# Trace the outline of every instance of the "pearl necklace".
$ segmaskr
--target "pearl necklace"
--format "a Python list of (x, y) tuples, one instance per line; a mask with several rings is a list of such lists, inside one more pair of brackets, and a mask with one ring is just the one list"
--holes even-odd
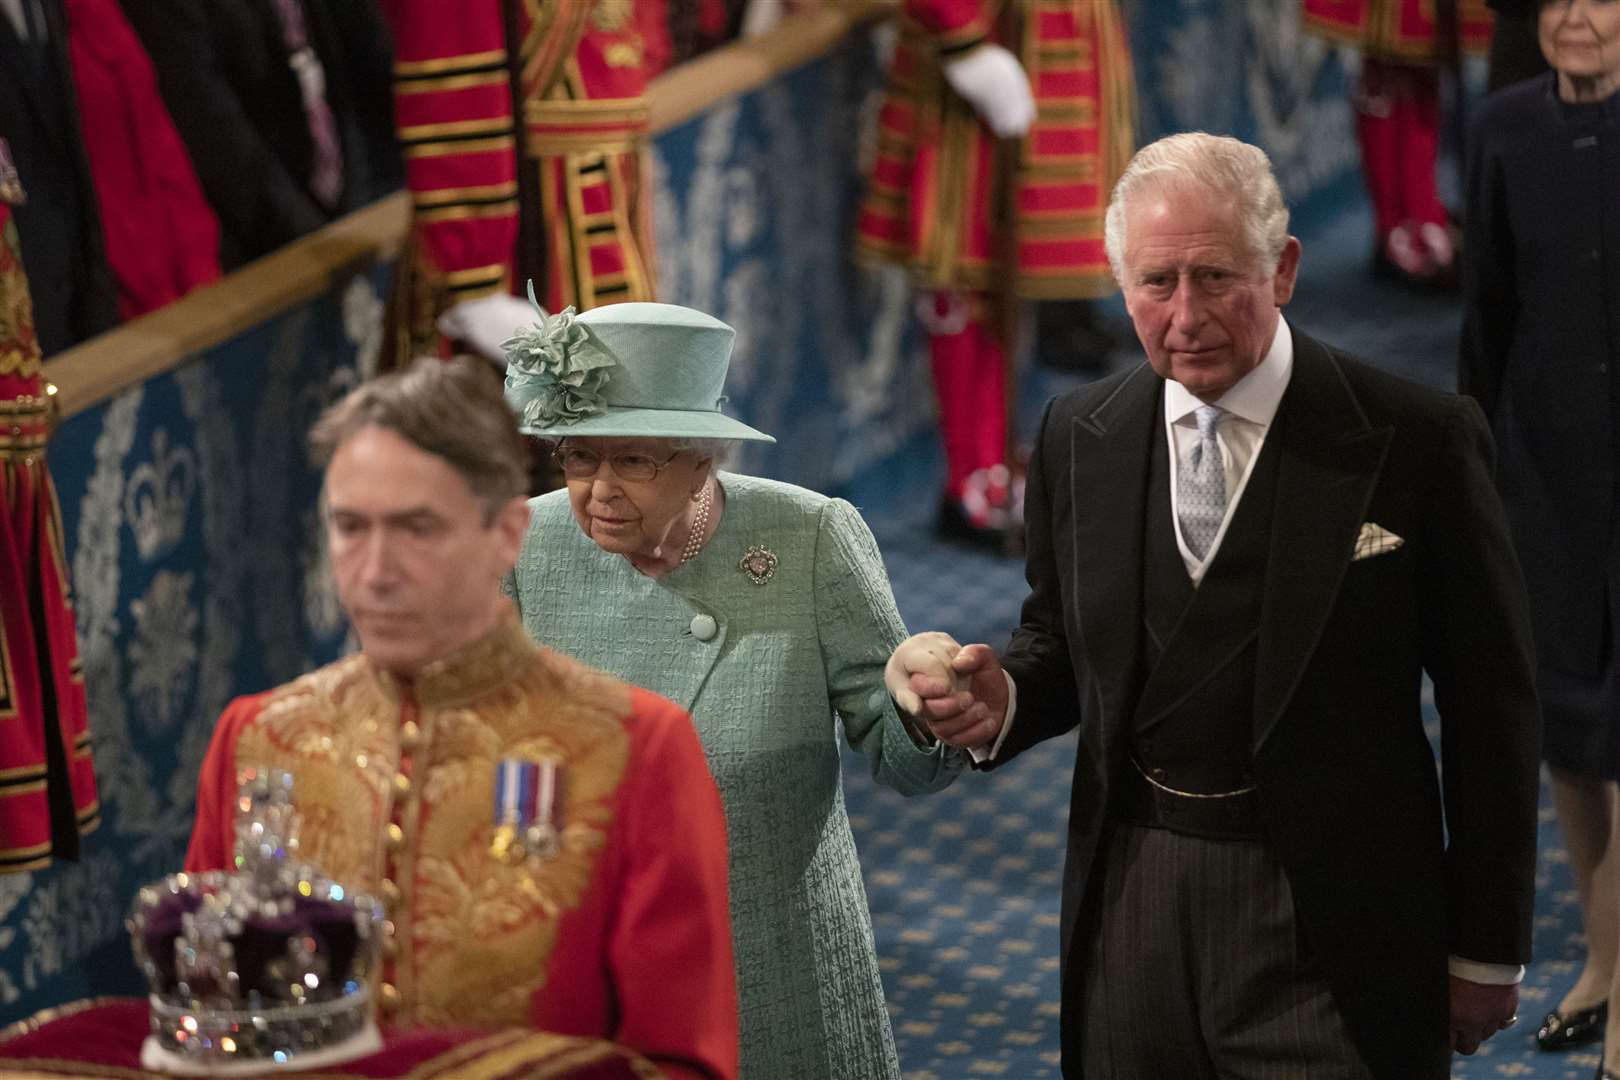
[(712, 499), (712, 490), (710, 482), (706, 481), (702, 494), (698, 497), (697, 506), (687, 539), (680, 556), (680, 564), (684, 565), (700, 551), (706, 540), (705, 533), (709, 517)]

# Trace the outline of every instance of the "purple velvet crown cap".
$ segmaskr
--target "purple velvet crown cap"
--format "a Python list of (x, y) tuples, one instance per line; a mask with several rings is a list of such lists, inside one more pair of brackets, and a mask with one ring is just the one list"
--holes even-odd
[[(272, 969), (272, 962), (286, 955), (290, 939), (301, 936), (311, 940), (313, 951), (327, 960), (327, 975), (308, 995), (313, 1002), (339, 996), (345, 984), (357, 976), (366, 976), (367, 959), (359, 954), (364, 941), (357, 926), (355, 905), (346, 901), (299, 895), (292, 899), (290, 911), (256, 912), (243, 919), (240, 933), (231, 938), (240, 985), (237, 994), (245, 999), (254, 992), (271, 1001), (285, 998)], [(178, 1002), (188, 997), (179, 990), (181, 980), (177, 972), (176, 944), (182, 933), (182, 915), (196, 912), (203, 905), (202, 893), (186, 887), (174, 892), (159, 888), (154, 903), (136, 923), (150, 968), (147, 973), (152, 993)], [(187, 875), (195, 881), (204, 875)]]

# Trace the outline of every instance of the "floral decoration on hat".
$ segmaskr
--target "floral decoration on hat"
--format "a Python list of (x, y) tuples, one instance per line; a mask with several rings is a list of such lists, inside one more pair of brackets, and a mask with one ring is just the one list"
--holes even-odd
[(524, 424), (539, 427), (576, 422), (603, 411), (602, 390), (617, 362), (605, 349), (591, 347), (589, 330), (578, 322), (572, 305), (553, 315), (547, 315), (536, 300), (532, 282), (528, 285), (528, 297), (540, 321), (534, 326), (522, 328), (502, 344), (508, 364), (506, 386), (509, 400), (521, 404), (520, 419)]

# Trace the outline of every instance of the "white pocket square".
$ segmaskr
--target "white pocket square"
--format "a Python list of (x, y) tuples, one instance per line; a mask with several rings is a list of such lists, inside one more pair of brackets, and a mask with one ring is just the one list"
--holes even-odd
[(1404, 544), (1404, 538), (1372, 522), (1366, 522), (1361, 525), (1352, 556), (1352, 562), (1381, 555), (1396, 550)]

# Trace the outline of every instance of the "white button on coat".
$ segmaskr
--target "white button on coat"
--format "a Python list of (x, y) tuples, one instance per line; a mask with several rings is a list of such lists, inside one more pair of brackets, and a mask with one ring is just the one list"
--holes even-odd
[(714, 617), (708, 614), (699, 614), (692, 618), (690, 625), (690, 632), (699, 641), (707, 642), (713, 639), (718, 631), (718, 625)]

